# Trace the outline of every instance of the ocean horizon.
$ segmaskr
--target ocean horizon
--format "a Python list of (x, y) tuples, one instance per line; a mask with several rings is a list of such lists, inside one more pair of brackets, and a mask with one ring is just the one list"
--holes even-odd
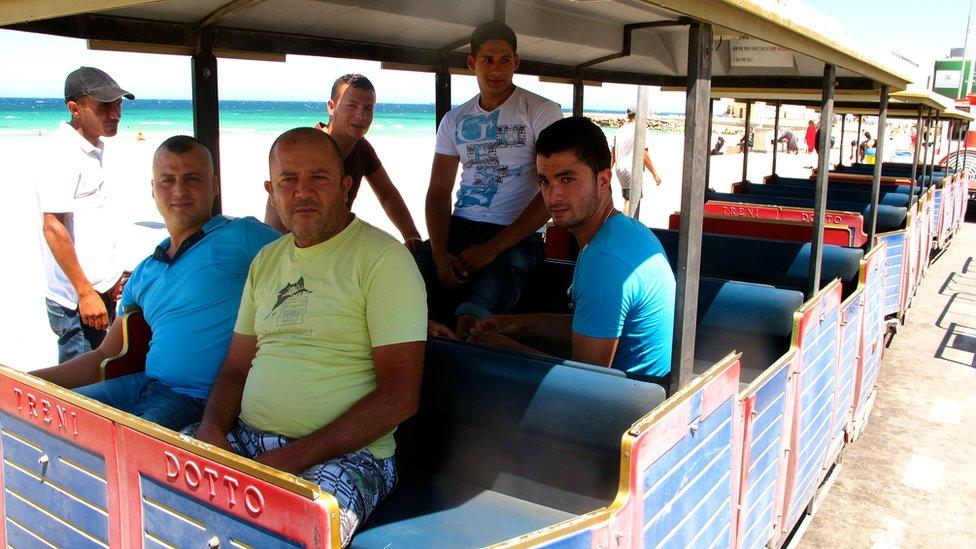
[[(309, 126), (327, 119), (325, 103), (320, 101), (284, 101), (220, 100), (220, 131), (231, 133), (267, 133), (276, 134), (294, 127)], [(192, 100), (172, 99), (141, 99), (124, 102), (120, 133), (126, 134), (193, 133)], [(32, 136), (48, 134), (56, 130), (60, 122), (68, 120), (63, 98), (0, 98), (0, 135), (13, 136)], [(389, 103), (377, 103), (370, 134), (377, 136), (421, 137), (431, 135), (435, 130), (435, 104)], [(623, 116), (623, 111), (587, 109), (587, 113)], [(572, 110), (562, 109), (566, 114)]]

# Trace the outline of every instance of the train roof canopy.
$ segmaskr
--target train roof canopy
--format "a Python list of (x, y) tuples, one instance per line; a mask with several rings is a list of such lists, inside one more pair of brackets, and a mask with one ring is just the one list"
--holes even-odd
[(801, 21), (774, 5), (747, 0), (612, 0), (608, 1), (530, 0), (429, 0), (408, 2), (397, 0), (354, 1), (350, 0), (78, 0), (73, 2), (5, 0), (0, 25), (11, 29), (88, 39), (123, 50), (193, 54), (205, 36), (216, 53), (231, 56), (301, 54), (379, 60), (404, 69), (431, 70), (443, 64), (464, 69), (467, 41), (473, 28), (486, 20), (503, 19), (517, 32), (523, 73), (560, 79), (656, 85), (684, 86), (687, 67), (688, 24), (694, 20), (712, 24), (715, 38), (712, 65), (714, 86), (818, 87), (825, 62), (837, 66), (839, 89), (873, 90), (879, 83), (903, 90), (910, 78)]

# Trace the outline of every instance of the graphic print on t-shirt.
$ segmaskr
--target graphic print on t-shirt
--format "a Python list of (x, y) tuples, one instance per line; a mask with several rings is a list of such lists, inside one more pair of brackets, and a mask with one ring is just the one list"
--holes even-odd
[(455, 143), (466, 146), (467, 164), (475, 166), (473, 184), (464, 186), (460, 189), (455, 207), (462, 208), (473, 206), (490, 207), (494, 197), (506, 178), (516, 177), (522, 175), (522, 168), (502, 165), (498, 156), (498, 150), (504, 148), (524, 148), (527, 144), (525, 124), (499, 125), (498, 120), (500, 112), (496, 111), (490, 114), (478, 114), (465, 116), (460, 120), (455, 136)]
[(307, 294), (313, 293), (306, 289), (304, 284), (304, 280), (301, 275), (296, 282), (286, 284), (278, 293), (278, 299), (267, 316), (266, 320), (276, 313), (276, 311), (280, 313), (277, 322), (277, 326), (283, 326), (301, 324), (304, 322), (304, 315), (307, 309), (308, 301)]

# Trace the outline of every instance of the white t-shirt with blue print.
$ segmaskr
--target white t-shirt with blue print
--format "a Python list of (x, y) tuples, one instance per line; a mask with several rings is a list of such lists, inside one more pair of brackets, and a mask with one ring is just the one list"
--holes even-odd
[(661, 244), (654, 234), (639, 221), (620, 214), (610, 217), (580, 254), (573, 277), (572, 298), (574, 304), (573, 331), (584, 336), (607, 339), (618, 338), (618, 346), (611, 367), (628, 373), (649, 376), (665, 376), (670, 370), (675, 302), (675, 277)]
[(486, 111), (479, 106), (480, 95), (449, 111), (442, 120), (437, 132), (436, 153), (459, 157), (462, 167), (460, 186), (453, 214), (470, 220), (508, 226), (520, 215), (538, 192), (534, 144), (540, 132), (554, 122), (564, 118), (557, 103), (517, 87), (511, 96), (501, 105), (492, 111)]

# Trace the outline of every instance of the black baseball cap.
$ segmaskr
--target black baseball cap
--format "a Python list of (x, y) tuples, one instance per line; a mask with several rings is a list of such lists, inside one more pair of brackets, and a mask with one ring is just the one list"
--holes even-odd
[(100, 102), (111, 102), (123, 97), (133, 101), (136, 97), (131, 93), (121, 88), (111, 76), (97, 68), (83, 66), (70, 73), (65, 80), (65, 101), (76, 100), (84, 96), (89, 96)]

